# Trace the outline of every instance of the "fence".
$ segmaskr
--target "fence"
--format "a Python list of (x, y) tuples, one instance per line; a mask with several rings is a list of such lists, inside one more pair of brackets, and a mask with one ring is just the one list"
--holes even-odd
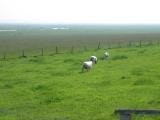
[[(105, 46), (104, 43), (102, 41), (98, 41), (97, 43), (97, 47), (93, 49), (95, 49), (98, 50), (102, 48), (110, 49), (115, 48), (130, 47), (139, 47), (141, 48), (143, 46), (157, 44), (155, 45), (159, 45), (160, 41), (160, 40), (156, 41), (145, 41), (140, 40), (138, 41), (120, 41), (108, 42)], [(75, 51), (79, 49), (78, 48), (74, 46), (72, 46), (66, 50), (63, 51), (62, 49), (61, 51), (59, 46), (55, 46), (55, 51), (51, 54), (56, 54), (68, 52), (72, 54), (77, 52)], [(47, 51), (45, 51), (46, 49), (44, 48), (39, 49), (39, 52), (35, 55), (32, 56), (41, 56), (48, 55)], [(12, 58), (13, 57), (9, 56), (9, 52), (7, 53), (8, 52), (3, 52), (3, 55), (2, 53), (0, 59), (4, 59), (3, 60), (8, 58)], [(20, 57), (24, 58), (28, 56), (26, 53), (27, 53), (27, 50), (22, 50), (21, 54), (20, 54), (16, 57)], [(85, 46), (81, 48), (81, 51), (86, 51), (90, 49), (92, 48), (90, 48), (85, 45)]]

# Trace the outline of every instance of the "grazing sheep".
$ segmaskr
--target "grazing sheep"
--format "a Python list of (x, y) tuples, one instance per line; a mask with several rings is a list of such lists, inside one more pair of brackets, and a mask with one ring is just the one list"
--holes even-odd
[(107, 52), (106, 51), (103, 55), (102, 59), (105, 60), (107, 60), (109, 56), (109, 53)]
[(84, 62), (82, 67), (82, 71), (83, 73), (85, 68), (87, 71), (91, 69), (92, 67), (92, 63), (93, 65), (92, 61), (87, 61), (85, 62)]
[(95, 56), (91, 56), (90, 58), (90, 62), (91, 61), (96, 64), (97, 64), (97, 57)]

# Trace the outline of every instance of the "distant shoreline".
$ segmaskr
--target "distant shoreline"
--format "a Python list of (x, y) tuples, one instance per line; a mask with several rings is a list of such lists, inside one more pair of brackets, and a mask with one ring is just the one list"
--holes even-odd
[(149, 24), (145, 23), (146, 24), (140, 23), (131, 23), (121, 24), (115, 23), (117, 24), (111, 23), (113, 24), (101, 23), (94, 23), (96, 24), (92, 23), (10, 23), (0, 22), (0, 25), (61, 25), (59, 26), (64, 25), (71, 25), (75, 26), (73, 25), (78, 26), (160, 26), (160, 23), (147, 23)]

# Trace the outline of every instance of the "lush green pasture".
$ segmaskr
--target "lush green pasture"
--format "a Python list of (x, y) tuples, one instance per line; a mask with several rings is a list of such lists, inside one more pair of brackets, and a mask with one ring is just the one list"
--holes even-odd
[[(153, 46), (147, 46), (140, 48), (133, 47), (127, 48), (108, 49), (107, 51), (110, 53), (110, 57), (108, 61), (99, 60), (98, 64), (94, 65), (91, 71), (82, 73), (81, 68), (82, 62), (88, 59), (89, 56), (96, 55), (99, 59), (106, 50), (102, 49), (98, 50), (99, 51), (92, 50), (85, 52), (79, 52), (72, 54), (67, 53), (63, 54), (55, 54), (48, 56), (44, 56), (21, 58), (1, 60), (0, 63), (0, 120), (119, 120), (118, 115), (114, 115), (114, 110), (118, 108), (143, 109), (160, 109), (160, 47), (155, 45)], [(159, 120), (160, 116), (133, 116), (135, 120)]]

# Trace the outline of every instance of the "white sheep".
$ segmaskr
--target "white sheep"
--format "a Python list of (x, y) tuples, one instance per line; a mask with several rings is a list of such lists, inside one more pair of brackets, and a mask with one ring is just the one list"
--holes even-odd
[(85, 68), (87, 71), (91, 69), (92, 67), (93, 62), (91, 61), (87, 61), (85, 62), (84, 62), (82, 67), (82, 71), (83, 73)]
[(109, 53), (107, 52), (106, 51), (103, 55), (102, 59), (105, 60), (107, 60), (109, 56)]
[(96, 64), (97, 62), (97, 57), (95, 56), (91, 56), (90, 58), (90, 62), (91, 61)]

